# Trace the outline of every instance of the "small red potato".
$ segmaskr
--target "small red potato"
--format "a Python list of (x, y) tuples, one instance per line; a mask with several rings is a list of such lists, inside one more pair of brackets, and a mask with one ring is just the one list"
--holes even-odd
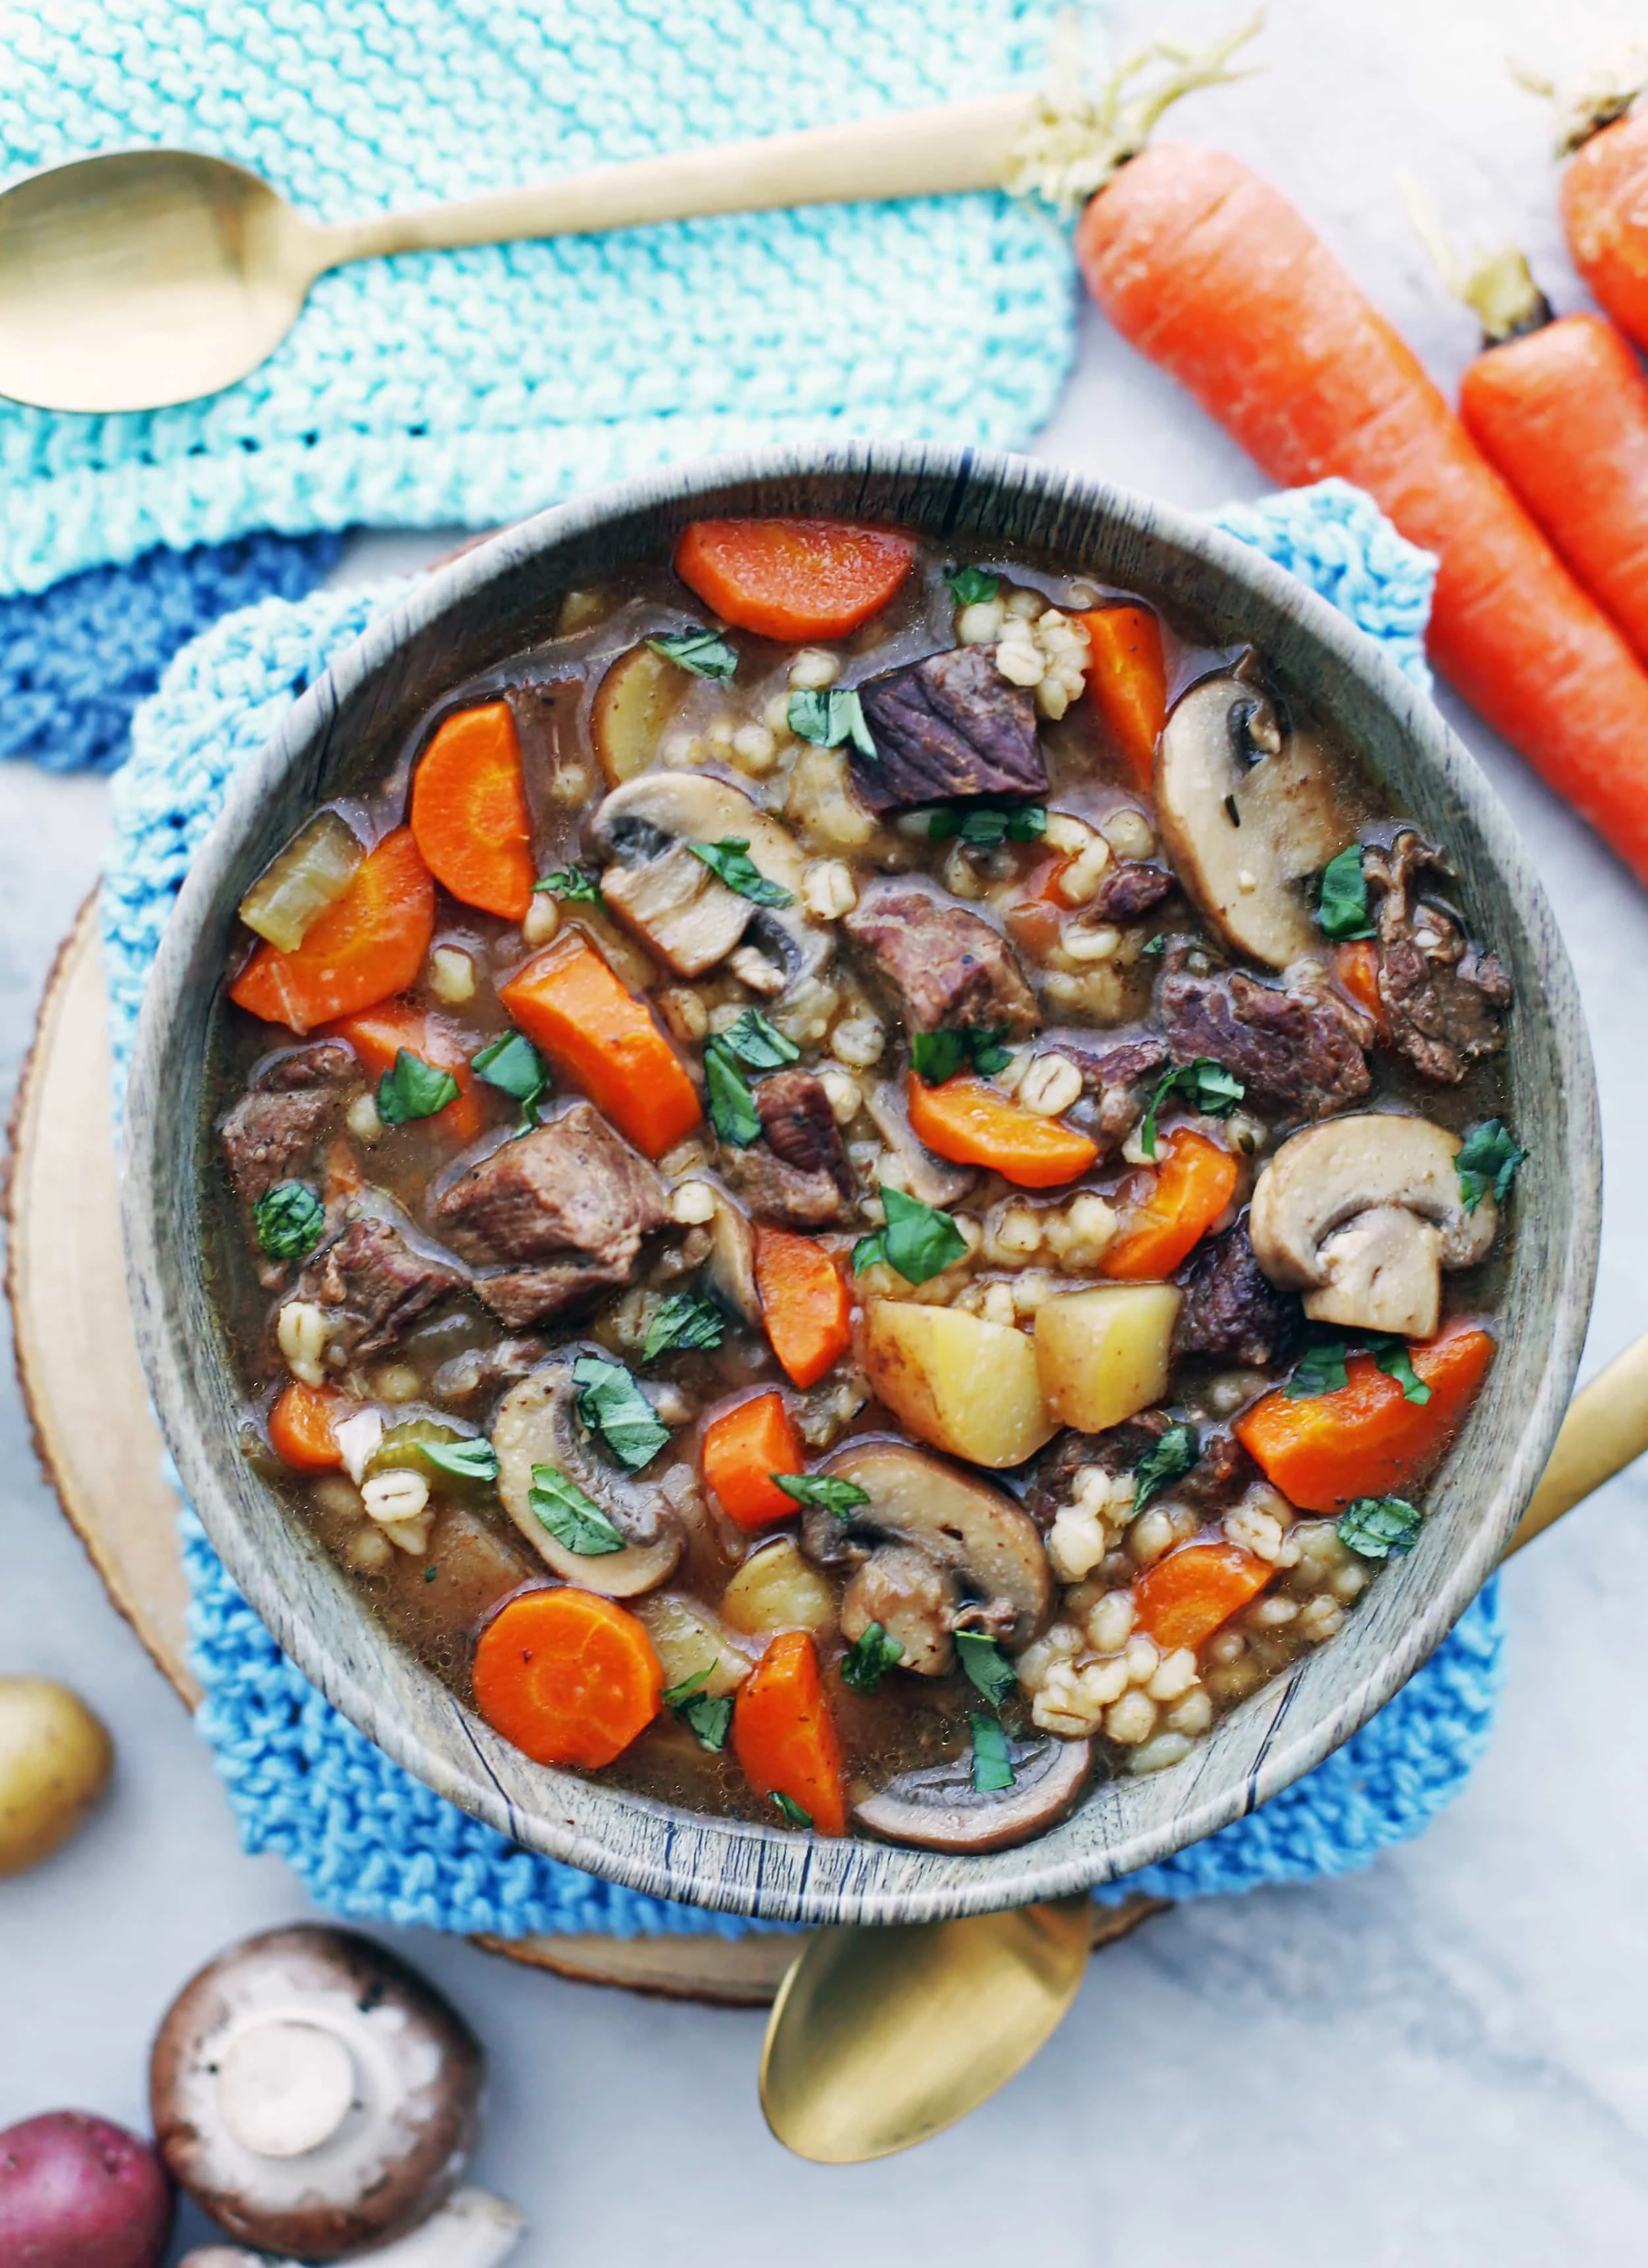
[(76, 2111), (54, 2111), (36, 2116), (0, 2132), (0, 2260), (9, 2268), (158, 2268), (170, 2236), (174, 2208), (173, 2185), (155, 2151), (142, 2139), (105, 2118)]

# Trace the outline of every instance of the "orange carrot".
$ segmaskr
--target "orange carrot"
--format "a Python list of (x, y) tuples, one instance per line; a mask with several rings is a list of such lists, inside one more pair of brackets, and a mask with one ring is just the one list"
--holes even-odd
[(475, 1652), (473, 1682), (476, 1708), (488, 1725), (537, 1764), (598, 1769), (611, 1762), (641, 1734), (658, 1712), (663, 1672), (648, 1632), (637, 1618), (607, 1598), (570, 1587), (536, 1588), (511, 1598), (484, 1628)]
[(1391, 1036), (1388, 1019), (1379, 987), (1379, 953), (1372, 939), (1357, 939), (1339, 944), (1335, 949), (1335, 971), (1340, 989), (1374, 1021), (1381, 1044), (1388, 1044)]
[(818, 1381), (848, 1350), (851, 1339), (850, 1296), (840, 1270), (830, 1254), (810, 1237), (759, 1225), (756, 1231), (755, 1274), (767, 1335), (783, 1367), (797, 1388), (806, 1389)]
[(1648, 107), (1639, 104), (1585, 137), (1560, 183), (1560, 204), (1568, 245), (1575, 264), (1600, 304), (1637, 346), (1648, 351)]
[(299, 1472), (315, 1473), (341, 1468), (343, 1459), (334, 1433), (337, 1420), (350, 1406), (342, 1394), (333, 1388), (313, 1388), (295, 1380), (282, 1391), (269, 1413), (268, 1430), (270, 1445), (284, 1464)]
[(1291, 486), (1337, 475), (1368, 490), (1405, 536), (1439, 556), (1428, 647), (1440, 671), (1648, 880), (1648, 671), (1557, 560), (1534, 525), (1480, 454), (1418, 363), (1296, 210), (1237, 159), (1210, 150), (1162, 144), (1137, 156), (1089, 202), (1077, 234), (1078, 256), (1088, 285), (1117, 330), (1185, 385), (1275, 480)]
[(583, 932), (572, 928), (499, 989), (498, 996), (512, 1021), (650, 1158), (659, 1157), (700, 1122), (703, 1108), (688, 1071), (644, 1003), (626, 988)]
[(1059, 943), (1063, 917), (1069, 910), (1057, 887), (1061, 877), (1074, 862), (1073, 854), (1055, 854), (1044, 860), (1026, 877), (1023, 895), (1008, 908), (1004, 923), (1013, 940), (1037, 960), (1044, 959)]
[(775, 1474), (795, 1475), (803, 1469), (804, 1453), (781, 1394), (773, 1389), (745, 1401), (711, 1421), (704, 1432), (702, 1454), (703, 1476), (728, 1516), (740, 1528), (753, 1531), (795, 1515), (798, 1503), (775, 1484)]
[(461, 1145), (476, 1138), (485, 1117), (469, 1067), (469, 1053), (453, 1026), (445, 1018), (400, 999), (341, 1019), (327, 1027), (325, 1035), (348, 1042), (373, 1081), (391, 1070), (402, 1049), (454, 1077), (461, 1092), (429, 1123), (438, 1124)]
[(1134, 785), (1146, 794), (1151, 790), (1155, 747), (1167, 714), (1166, 683), (1159, 620), (1152, 611), (1140, 607), (1116, 605), (1082, 613), (1077, 617), (1088, 632), (1090, 658), (1085, 687), (1093, 708), (1127, 764)]
[(1423, 1405), (1406, 1400), (1401, 1382), (1379, 1370), (1371, 1354), (1355, 1353), (1346, 1362), (1346, 1387), (1322, 1395), (1291, 1400), (1282, 1388), (1263, 1396), (1239, 1418), (1233, 1430), (1275, 1486), (1296, 1506), (1320, 1513), (1340, 1512), (1358, 1497), (1394, 1494), (1426, 1479), (1446, 1454), (1483, 1379), (1494, 1351), (1494, 1342), (1485, 1330), (1457, 1323), (1411, 1350), (1412, 1368), (1431, 1392)]
[(1233, 1155), (1193, 1130), (1183, 1129), (1159, 1143), (1159, 1162), (1152, 1183), (1143, 1202), (1123, 1215), (1123, 1225), (1100, 1263), (1106, 1276), (1130, 1280), (1159, 1280), (1169, 1276), (1232, 1202), (1240, 1173)]
[(1013, 1102), (972, 1077), (956, 1077), (938, 1086), (927, 1086), (913, 1071), (907, 1078), (907, 1100), (911, 1128), (926, 1147), (950, 1161), (986, 1167), (1020, 1188), (1044, 1189), (1063, 1184), (1085, 1172), (1096, 1161), (1098, 1147), (1088, 1137), (1055, 1119), (1042, 1117)]
[(782, 1794), (801, 1808), (819, 1833), (839, 1837), (847, 1831), (843, 1761), (839, 1737), (824, 1694), (815, 1648), (807, 1632), (791, 1630), (775, 1636), (737, 1696), (732, 1723), (732, 1747), (747, 1780), (762, 1796)]
[(342, 895), (312, 923), (297, 949), (284, 953), (266, 943), (259, 947), (229, 990), (232, 1001), (264, 1020), (285, 1024), (303, 1035), (319, 1024), (371, 1006), (411, 986), (422, 968), (435, 922), (435, 887), (409, 828), (401, 828), (387, 835), (357, 868)]
[(411, 794), (410, 823), (420, 850), (435, 878), (460, 902), (519, 924), (531, 909), (534, 873), (520, 751), (511, 705), (500, 700), (459, 711), (443, 719), (416, 767)]
[(676, 574), (705, 604), (735, 626), (777, 641), (845, 637), (889, 602), (907, 578), (916, 555), (915, 542), (909, 537), (876, 526), (803, 519), (710, 519), (689, 524), (678, 539), (673, 563)]
[(1136, 1624), (1164, 1653), (1181, 1648), (1198, 1649), (1221, 1625), (1263, 1589), (1276, 1570), (1269, 1563), (1239, 1546), (1227, 1543), (1190, 1544), (1154, 1563), (1134, 1585)]

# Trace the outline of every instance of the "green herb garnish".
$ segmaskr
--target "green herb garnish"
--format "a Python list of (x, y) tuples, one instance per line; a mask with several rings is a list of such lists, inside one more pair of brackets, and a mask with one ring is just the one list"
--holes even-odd
[(879, 1623), (872, 1620), (841, 1660), (840, 1668), (842, 1680), (856, 1690), (868, 1694), (876, 1691), (882, 1675), (902, 1658), (905, 1650), (900, 1641), (887, 1633)]
[(1016, 1784), (1005, 1731), (997, 1719), (979, 1712), (969, 1712), (973, 1747), (973, 1778), (975, 1793), (985, 1793), (1003, 1792)]
[(1002, 806), (972, 801), (964, 806), (951, 805), (934, 809), (929, 821), (929, 838), (937, 841), (959, 839), (962, 846), (994, 850), (1007, 841), (1022, 843), (1037, 840), (1045, 836), (1048, 814), (1044, 806), (1038, 805)]
[(839, 1519), (847, 1520), (858, 1506), (871, 1502), (870, 1493), (857, 1484), (835, 1476), (773, 1474), (774, 1484), (799, 1505), (820, 1506)]
[(600, 1557), (617, 1553), (626, 1548), (623, 1536), (600, 1507), (568, 1476), (549, 1465), (533, 1465), (527, 1506), (557, 1543), (578, 1557)]
[(604, 911), (605, 904), (599, 880), (575, 865), (555, 871), (533, 884), (533, 894), (548, 893), (566, 902), (591, 904)]
[(761, 1124), (751, 1089), (730, 1048), (717, 1036), (706, 1044), (703, 1058), (710, 1118), (719, 1138), (739, 1147), (747, 1147), (761, 1137)]
[(423, 1580), (426, 1585), (437, 1580), (438, 1570), (435, 1564), (431, 1563), (424, 1568)]
[(1453, 1162), (1466, 1211), (1472, 1213), (1490, 1189), (1497, 1204), (1505, 1204), (1519, 1167), (1528, 1154), (1519, 1147), (1502, 1122), (1495, 1118), (1469, 1129)]
[(712, 1663), (663, 1692), (660, 1699), (694, 1732), (703, 1748), (713, 1753), (725, 1749), (732, 1716), (732, 1698), (729, 1696), (711, 1696), (701, 1690), (717, 1664)]
[(717, 1038), (743, 1064), (754, 1070), (774, 1070), (798, 1061), (801, 1050), (756, 1008), (745, 1009)]
[(1325, 1340), (1306, 1348), (1284, 1390), (1288, 1398), (1313, 1398), (1343, 1389), (1348, 1382), (1346, 1368), (1347, 1344), (1342, 1340)]
[(713, 1350), (721, 1344), (726, 1323), (722, 1312), (714, 1302), (691, 1293), (678, 1293), (666, 1298), (656, 1311), (647, 1329), (643, 1352), (644, 1360), (651, 1362), (666, 1351)]
[(669, 1433), (624, 1366), (600, 1358), (580, 1357), (573, 1366), (578, 1417), (592, 1432), (598, 1432), (613, 1455), (630, 1470), (638, 1470), (648, 1463), (669, 1440)]
[(648, 637), (646, 644), (652, 650), (693, 674), (721, 683), (730, 682), (736, 674), (739, 659), (736, 652), (721, 634), (706, 629), (698, 628)]
[(996, 597), (1000, 588), (1000, 577), (981, 569), (965, 565), (946, 568), (944, 576), (958, 606), (964, 607), (987, 602)]
[(911, 1064), (924, 1084), (935, 1086), (947, 1082), (968, 1062), (982, 1076), (989, 1077), (1004, 1068), (1012, 1058), (1012, 1050), (1002, 1045), (1007, 1027), (976, 1029), (945, 1029), (914, 1035), (911, 1044)]
[(993, 1707), (998, 1710), (1007, 1697), (1018, 1687), (1017, 1673), (1003, 1654), (997, 1638), (982, 1632), (961, 1630), (955, 1631), (955, 1644), (961, 1668), (969, 1681)]
[(393, 1066), (382, 1075), (377, 1094), (379, 1117), (388, 1126), (430, 1117), (459, 1097), (460, 1089), (452, 1072), (430, 1064), (405, 1048), (398, 1050)]
[(1361, 844), (1353, 843), (1330, 861), (1321, 872), (1316, 920), (1324, 935), (1336, 942), (1368, 938), (1377, 934), (1371, 920)]
[(483, 1435), (451, 1442), (422, 1441), (416, 1444), (420, 1456), (435, 1469), (460, 1480), (486, 1483), (497, 1480), (499, 1464), (492, 1442)]
[(849, 742), (865, 756), (874, 761), (879, 755), (863, 712), (859, 694), (856, 689), (835, 688), (819, 690), (798, 690), (791, 693), (786, 718), (792, 733), (826, 749)]
[(1133, 1470), (1136, 1484), (1134, 1512), (1144, 1510), (1153, 1498), (1193, 1469), (1200, 1456), (1200, 1444), (1195, 1427), (1186, 1423), (1175, 1423), (1144, 1453)]
[(1199, 1058), (1170, 1070), (1159, 1083), (1140, 1129), (1140, 1146), (1147, 1159), (1157, 1157), (1157, 1114), (1171, 1093), (1179, 1092), (1186, 1095), (1198, 1113), (1216, 1116), (1228, 1116), (1243, 1099), (1246, 1086), (1240, 1079), (1210, 1058)]
[(1168, 940), (1166, 932), (1158, 932), (1150, 937), (1140, 948), (1141, 957), (1158, 957), (1165, 952)]
[(855, 1276), (884, 1261), (912, 1285), (921, 1285), (941, 1273), (967, 1251), (967, 1241), (950, 1215), (883, 1183), (879, 1189), (886, 1214), (886, 1226), (853, 1246), (852, 1266)]
[(715, 843), (692, 843), (687, 847), (721, 880), (725, 886), (757, 905), (782, 907), (794, 903), (794, 895), (764, 876), (748, 855), (748, 838), (728, 836)]
[(771, 1793), (770, 1800), (786, 1822), (792, 1827), (811, 1830), (814, 1824), (812, 1815), (796, 1800), (780, 1790)]
[(539, 1122), (539, 1103), (548, 1086), (548, 1068), (535, 1047), (519, 1031), (511, 1031), (489, 1042), (471, 1058), (471, 1067), (477, 1077), (511, 1097), (522, 1107), (521, 1131), (528, 1130)]
[(317, 1194), (304, 1182), (293, 1180), (277, 1184), (257, 1200), (254, 1209), (255, 1233), (260, 1248), (269, 1257), (280, 1260), (301, 1258), (315, 1248), (325, 1229), (325, 1210)]
[(1394, 1335), (1364, 1332), (1316, 1342), (1306, 1347), (1284, 1391), (1289, 1398), (1311, 1398), (1343, 1390), (1348, 1384), (1346, 1363), (1349, 1353), (1358, 1351), (1369, 1352), (1379, 1371), (1401, 1383), (1405, 1400), (1421, 1407), (1431, 1399), (1431, 1389), (1415, 1372), (1407, 1341)]
[(1353, 1502), (1337, 1523), (1336, 1531), (1340, 1542), (1361, 1557), (1376, 1560), (1406, 1553), (1416, 1542), (1423, 1516), (1418, 1509), (1402, 1498), (1361, 1498)]

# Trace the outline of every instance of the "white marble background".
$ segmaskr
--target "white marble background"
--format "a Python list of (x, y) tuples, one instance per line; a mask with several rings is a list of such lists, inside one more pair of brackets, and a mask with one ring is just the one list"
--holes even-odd
[[(1648, 2253), (1648, 1835), (1641, 1756), (1648, 1474), (1623, 1477), (1517, 1563), (1506, 1580), (1514, 1667), (1499, 1736), (1466, 1797), (1421, 1840), (1353, 1880), (1180, 1910), (1096, 1961), (1074, 2014), (1039, 2062), (964, 2128), (903, 2159), (848, 2172), (804, 2167), (769, 2139), (754, 2097), (760, 2017), (656, 2003), (515, 1971), (457, 1941), (389, 1932), (458, 1999), (492, 2051), (493, 2106), (477, 2172), (530, 2213), (521, 2268), (659, 2257), (673, 2268), (812, 2268), (911, 2256), (1173, 2268), (1192, 2258), (1249, 2268), (1302, 2258), (1333, 2268), (1524, 2268), (1640, 2262)], [(11, 1381), (0, 1392), (0, 1669), (56, 1675), (84, 1690), (116, 1732), (121, 1762), (114, 1795), (83, 1837), (47, 1868), (0, 1887), (0, 2125), (49, 2105), (81, 2105), (141, 2125), (146, 2037), (164, 2000), (223, 1941), (307, 1910), (282, 1863), (241, 1857), (204, 1749), (99, 1587), (37, 1474)], [(1299, 202), (1446, 385), (1472, 351), (1473, 324), (1441, 298), (1395, 202), (1395, 172), (1420, 173), (1459, 234), (1519, 239), (1560, 310), (1582, 302), (1557, 232), (1545, 118), (1506, 75), (1506, 54), (1567, 69), (1641, 26), (1628, 0), (1272, 0), (1259, 77), (1188, 105), (1174, 131), (1241, 152)], [(1648, 1197), (1637, 1182), (1648, 1097), (1648, 901), (1561, 806), (1471, 718), (1457, 717), (1530, 842), (1575, 956), (1598, 1057), (1611, 1186), (1589, 1370), (1648, 1326)], [(1078, 375), (1039, 453), (1199, 507), (1260, 492), (1258, 477), (1233, 447), (1090, 315)], [(0, 780), (0, 1082), (11, 1092), (51, 953), (97, 869), (107, 788), (12, 768)], [(1203, 37), (1229, 26), (1234, 0), (1119, 6), (1124, 38), (1159, 24)], [(370, 542), (350, 562), (357, 575), (430, 549)]]

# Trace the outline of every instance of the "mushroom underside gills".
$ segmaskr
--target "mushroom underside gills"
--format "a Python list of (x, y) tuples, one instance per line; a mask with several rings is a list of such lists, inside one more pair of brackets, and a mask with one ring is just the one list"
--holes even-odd
[(968, 1194), (979, 1179), (974, 1168), (957, 1167), (939, 1159), (922, 1144), (911, 1127), (900, 1088), (889, 1080), (873, 1086), (864, 1098), (866, 1110), (886, 1145), (905, 1169), (909, 1192), (923, 1203), (939, 1208), (949, 1208)]
[[(559, 1350), (511, 1390), (499, 1406), (491, 1437), (498, 1462), (497, 1491), (512, 1521), (552, 1569), (568, 1581), (611, 1598), (630, 1597), (656, 1588), (674, 1571), (685, 1540), (679, 1520), (657, 1484), (626, 1471), (601, 1454), (578, 1416), (574, 1364), (584, 1356), (609, 1360), (600, 1347), (574, 1344)], [(621, 1551), (576, 1553), (554, 1535), (533, 1507), (533, 1467), (548, 1467), (564, 1476), (602, 1512), (626, 1541)]]
[[(377, 2268), (497, 2268), (515, 2248), (525, 2228), (524, 2216), (507, 2201), (475, 2188), (459, 2188), (428, 2220), (407, 2235), (364, 2256)], [(298, 2264), (232, 2246), (213, 2244), (190, 2251), (179, 2268), (299, 2268)]]
[(1053, 1826), (1072, 1808), (1086, 1784), (1092, 1764), (1093, 1742), (1049, 1735), (1030, 1742), (1008, 1741), (1008, 1756), (1015, 1777), (1012, 1788), (982, 1794), (974, 1788), (971, 1755), (902, 1774), (854, 1808), (857, 1822), (885, 1839), (959, 1854), (983, 1852), (1009, 1847)]
[(749, 1329), (759, 1331), (762, 1326), (762, 1315), (754, 1271), (754, 1239), (751, 1221), (729, 1200), (717, 1190), (711, 1226), (711, 1244), (704, 1271), (707, 1282), (718, 1298)]

